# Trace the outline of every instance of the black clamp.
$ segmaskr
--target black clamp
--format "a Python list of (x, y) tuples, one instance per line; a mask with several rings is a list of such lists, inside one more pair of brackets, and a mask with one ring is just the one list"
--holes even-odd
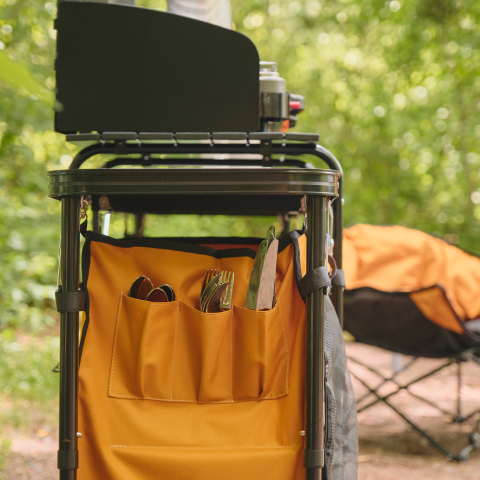
[(85, 304), (86, 292), (81, 290), (74, 292), (64, 292), (60, 291), (55, 292), (55, 295), (57, 311), (61, 313), (72, 313), (76, 312), (85, 311)]
[(57, 458), (57, 468), (60, 470), (74, 470), (78, 469), (78, 450), (70, 451), (63, 451), (59, 450)]
[(114, 143), (114, 153), (117, 155), (124, 155), (128, 154), (128, 141), (123, 139), (119, 139), (121, 140), (115, 140)]
[(323, 266), (310, 271), (299, 281), (298, 286), (301, 297), (305, 299), (308, 295), (320, 289), (325, 288), (330, 286), (331, 284), (327, 268)]
[(314, 450), (304, 449), (304, 467), (307, 468), (318, 469), (324, 467), (324, 450)]
[(273, 147), (272, 140), (268, 139), (269, 140), (261, 140), (260, 148), (260, 152), (263, 156), (263, 165), (267, 165), (270, 163), (273, 153)]
[(344, 271), (341, 269), (337, 269), (336, 273), (332, 279), (332, 285), (334, 286), (345, 287), (345, 278)]

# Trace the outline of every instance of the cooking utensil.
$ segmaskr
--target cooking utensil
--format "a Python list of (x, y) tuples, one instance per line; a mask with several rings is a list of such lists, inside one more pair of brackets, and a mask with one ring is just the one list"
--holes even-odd
[(203, 311), (207, 313), (213, 313), (221, 311), (220, 306), (220, 302), (221, 298), (224, 294), (227, 289), (229, 284), (228, 282), (223, 282), (225, 283), (220, 283), (216, 285), (213, 294), (209, 298), (207, 302)]
[(169, 300), (167, 294), (161, 287), (157, 287), (157, 288), (151, 290), (148, 295), (146, 299), (147, 301), (160, 303), (161, 302), (169, 302)]
[(275, 226), (272, 225), (268, 230), (266, 235), (266, 239), (269, 247), (270, 245), (276, 237), (276, 231)]
[(166, 284), (165, 284), (158, 287), (160, 288), (164, 291), (167, 296), (169, 302), (174, 301), (175, 301), (176, 297), (175, 293), (173, 289), (170, 285)]
[(263, 240), (260, 245), (256, 255), (254, 261), (247, 290), (246, 298), (245, 302), (244, 307), (250, 309), (256, 309), (256, 302), (259, 284), (263, 265), (268, 249), (268, 244), (267, 240)]
[(211, 269), (207, 269), (206, 274), (205, 272), (204, 280), (202, 286), (200, 297), (201, 298), (207, 286), (213, 277), (220, 273), (221, 272), (216, 270)]
[(207, 312), (220, 311), (224, 309), (230, 309), (233, 289), (233, 282), (234, 276), (233, 272), (223, 271), (213, 269), (209, 269), (205, 274), (200, 296), (200, 310), (203, 312)]
[(266, 239), (261, 242), (254, 261), (247, 291), (244, 307), (246, 308), (255, 310), (257, 305), (258, 291), (264, 263), (269, 247), (275, 238), (275, 227), (271, 226), (267, 232)]
[(130, 288), (128, 293), (128, 297), (144, 300), (146, 299), (148, 295), (154, 288), (152, 283), (149, 278), (144, 276), (140, 276), (133, 282)]
[(200, 297), (200, 310), (203, 311), (207, 301), (210, 297), (212, 293), (213, 293), (218, 282), (221, 276), (220, 272), (218, 274), (212, 277), (206, 286), (202, 293)]
[(234, 280), (234, 273), (232, 272), (233, 273), (228, 272), (228, 277), (227, 275), (226, 280), (229, 284), (229, 286), (226, 290), (223, 296), (221, 297), (219, 306), (220, 310), (228, 310), (231, 308)]
[(223, 282), (218, 281), (208, 292), (204, 297), (202, 302), (201, 309), (204, 312), (206, 312), (208, 304), (209, 304), (216, 295), (218, 293), (218, 289), (223, 285)]
[(259, 285), (257, 297), (256, 310), (261, 310), (274, 308), (275, 300), (276, 270), (278, 247), (279, 241), (276, 239), (271, 242), (266, 255), (263, 267)]

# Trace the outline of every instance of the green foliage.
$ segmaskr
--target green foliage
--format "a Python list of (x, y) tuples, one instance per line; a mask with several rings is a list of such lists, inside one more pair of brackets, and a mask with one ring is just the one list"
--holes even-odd
[[(59, 374), (52, 372), (52, 368), (58, 363), (59, 353), (59, 336), (39, 336), (16, 333), (13, 329), (7, 328), (0, 333), (0, 450), (1, 450), (2, 433), (6, 433), (9, 426), (18, 429), (20, 428), (30, 428), (35, 424), (49, 422), (56, 415), (58, 408)], [(0, 464), (2, 455), (0, 451)]]
[[(53, 125), (52, 105), (48, 106), (39, 99), (41, 91), (47, 91), (44, 97), (53, 97), (54, 81), (53, 65), (55, 40), (53, 21), (56, 11), (55, 4), (28, 0), (18, 3), (14, 0), (0, 0), (0, 59), (8, 58), (15, 71), (22, 73), (23, 65), (28, 67), (31, 83), (26, 85), (29, 91), (27, 96), (25, 86), (19, 89), (18, 76), (5, 83), (4, 79), (6, 71), (1, 68), (0, 83), (0, 181), (2, 185), (0, 192), (0, 286), (2, 294), (0, 298), (0, 330), (8, 325), (18, 325), (38, 331), (54, 322), (53, 304), (52, 300), (56, 278), (56, 257), (58, 250), (59, 220), (59, 204), (46, 198), (47, 188), (46, 171), (60, 167), (71, 159), (68, 155), (72, 148), (64, 143), (61, 136), (52, 131)], [(34, 85), (43, 85), (43, 90), (36, 91)], [(2, 67), (7, 64), (1, 60)]]
[(10, 451), (11, 443), (7, 438), (2, 438), (4, 439), (0, 439), (0, 475), (5, 467), (6, 459)]
[(20, 92), (30, 95), (32, 99), (42, 99), (47, 105), (51, 105), (54, 101), (54, 97), (51, 91), (38, 82), (28, 69), (23, 65), (16, 63), (9, 59), (6, 53), (0, 50), (0, 81), (6, 85), (11, 87)]
[[(257, 44), (263, 60), (275, 60), (291, 91), (307, 96), (307, 111), (301, 115), (297, 131), (314, 131), (322, 134), (322, 144), (331, 149), (343, 164), (346, 184), (345, 223), (400, 224), (436, 233), (451, 242), (480, 253), (477, 242), (480, 231), (480, 179), (478, 175), (480, 138), (480, 115), (478, 105), (480, 86), (480, 4), (471, 0), (442, 1), (424, 0), (363, 1), (353, 0), (332, 1), (245, 0), (232, 2), (235, 26)], [(36, 331), (51, 327), (56, 317), (53, 306), (59, 235), (59, 202), (47, 199), (47, 171), (67, 167), (80, 147), (65, 143), (64, 137), (53, 132), (53, 110), (42, 101), (37, 86), (48, 97), (54, 90), (55, 32), (52, 25), (56, 12), (56, 3), (34, 0), (0, 0), (0, 181), (3, 187), (0, 191), (0, 330), (10, 326)], [(188, 217), (167, 220), (163, 217), (149, 222), (146, 233), (168, 235), (254, 235), (261, 234), (263, 224), (240, 219)], [(137, 5), (165, 10), (165, 1), (137, 0)], [(24, 73), (13, 79), (7, 65)], [(112, 233), (124, 227), (112, 224)]]
[(377, 0), (269, 1), (250, 0), (233, 4), (235, 23), (238, 30), (247, 34), (258, 46), (262, 60), (276, 60), (291, 92), (305, 94), (307, 107), (299, 122), (297, 131), (316, 131), (322, 135), (322, 143), (340, 159), (345, 173), (345, 224), (364, 222), (378, 224), (399, 224), (436, 233), (447, 240), (480, 253), (477, 240), (480, 233), (480, 180), (479, 176), (480, 118), (480, 4), (473, 0), (442, 1), (426, 0), (395, 0), (386, 2)]
[[(282, 228), (277, 218), (273, 217), (249, 217), (220, 215), (213, 217), (205, 215), (146, 215), (144, 235), (148, 237), (203, 237), (207, 236), (220, 237), (228, 236), (255, 237), (265, 237), (267, 230), (271, 225), (275, 225), (278, 233)], [(133, 215), (126, 217), (122, 214), (112, 214), (110, 222), (109, 235), (118, 238), (123, 238), (126, 232), (132, 235), (135, 231), (135, 227)]]
[(0, 333), (0, 350), (2, 354), (0, 358), (0, 389), (1, 395), (7, 395), (10, 400), (14, 401), (23, 399), (26, 393), (31, 400), (44, 404), (48, 403), (58, 396), (58, 381), (59, 375), (52, 372), (53, 367), (58, 363), (59, 353), (59, 336), (39, 336), (16, 334), (13, 329), (7, 328)]

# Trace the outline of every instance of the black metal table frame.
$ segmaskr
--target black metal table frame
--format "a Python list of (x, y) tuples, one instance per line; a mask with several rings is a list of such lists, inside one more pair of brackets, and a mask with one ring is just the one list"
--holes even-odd
[[(77, 169), (89, 158), (98, 154), (142, 155), (143, 159), (152, 154), (238, 154), (263, 155), (263, 160), (258, 160), (258, 166), (272, 166), (271, 155), (287, 155), (292, 156), (313, 155), (325, 162), (329, 168), (340, 173), (338, 181), (338, 199), (333, 203), (334, 225), (334, 256), (338, 269), (342, 269), (343, 199), (343, 176), (340, 164), (333, 154), (323, 147), (315, 144), (277, 144), (269, 142), (258, 144), (161, 144), (157, 143), (139, 144), (113, 142), (95, 144), (84, 148), (74, 159), (69, 169)], [(325, 291), (321, 288), (307, 296), (307, 303), (306, 440), (306, 480), (320, 480), (322, 475), (324, 439), (324, 299)], [(60, 316), (60, 398), (59, 421), (59, 457), (60, 480), (76, 480), (78, 465), (77, 431), (78, 425), (78, 368), (79, 312), (62, 312)], [(68, 192), (60, 195), (54, 193), (49, 196), (61, 199), (61, 286), (63, 292), (77, 292), (79, 288), (80, 237), (79, 233), (81, 194)], [(327, 201), (328, 194), (308, 194), (307, 207), (308, 229), (307, 250), (307, 273), (326, 264), (325, 242)], [(334, 305), (341, 323), (343, 319), (343, 286), (334, 284), (332, 293)], [(248, 164), (255, 165), (255, 161)]]

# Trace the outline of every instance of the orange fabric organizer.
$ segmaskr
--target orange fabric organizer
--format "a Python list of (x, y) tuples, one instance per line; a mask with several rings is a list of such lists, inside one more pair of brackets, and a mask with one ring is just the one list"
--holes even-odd
[[(143, 246), (135, 245), (139, 240), (114, 240), (89, 232), (83, 254), (84, 281), (88, 291), (88, 317), (83, 330), (79, 379), (79, 429), (83, 436), (79, 441), (79, 480), (258, 480), (268, 478), (279, 480), (304, 480), (303, 454), (304, 437), (299, 434), (304, 429), (305, 351), (306, 308), (297, 288), (297, 275), (293, 243), (287, 244), (279, 254), (277, 268), (277, 303), (273, 310), (258, 312), (243, 309), (243, 305), (255, 252), (244, 247), (215, 250), (208, 247), (150, 240)], [(204, 273), (209, 268), (234, 271), (233, 309), (220, 313), (200, 313), (197, 304)], [(130, 285), (140, 274), (149, 277), (155, 286), (165, 283), (172, 285), (179, 301), (159, 304), (133, 299), (126, 296)], [(305, 270), (305, 236), (298, 239), (302, 259), (296, 261)]]

